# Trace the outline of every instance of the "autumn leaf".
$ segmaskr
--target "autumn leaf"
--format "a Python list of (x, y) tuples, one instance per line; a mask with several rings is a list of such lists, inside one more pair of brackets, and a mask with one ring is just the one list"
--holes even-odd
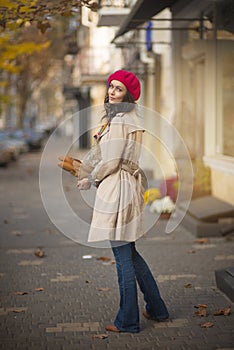
[(210, 322), (206, 322), (206, 323), (199, 325), (203, 328), (210, 328), (214, 326), (214, 323)]
[(22, 292), (18, 291), (13, 294), (18, 295), (25, 295), (29, 293), (25, 292)]
[(188, 254), (192, 254), (196, 253), (196, 251), (192, 249), (193, 250), (188, 250), (187, 252)]
[(44, 288), (40, 287), (39, 288), (35, 288), (35, 291), (41, 292), (39, 291), (44, 291)]
[(197, 306), (193, 306), (199, 310), (194, 313), (196, 316), (202, 317), (206, 317), (206, 315), (207, 305), (205, 304), (198, 304)]
[(108, 335), (106, 334), (96, 334), (92, 335), (92, 338), (100, 339), (104, 339), (108, 338)]
[(97, 260), (104, 261), (106, 262), (111, 260), (109, 257), (101, 256), (97, 258)]
[(40, 258), (43, 258), (45, 255), (43, 251), (39, 248), (35, 251), (35, 255)]
[(105, 291), (103, 292), (107, 291), (111, 290), (111, 289), (107, 287), (102, 287), (104, 288), (97, 288), (98, 291)]
[(217, 311), (214, 313), (214, 316), (221, 316), (219, 315), (229, 316), (231, 312), (231, 308), (229, 305), (229, 307), (222, 309), (215, 310)]
[(207, 238), (199, 238), (201, 239), (197, 239), (193, 242), (200, 244), (205, 244), (209, 242), (209, 239)]
[(15, 313), (24, 313), (25, 311), (25, 309), (17, 309), (17, 308), (12, 311)]
[(192, 286), (192, 284), (190, 283), (188, 283), (183, 286), (186, 288), (191, 288)]

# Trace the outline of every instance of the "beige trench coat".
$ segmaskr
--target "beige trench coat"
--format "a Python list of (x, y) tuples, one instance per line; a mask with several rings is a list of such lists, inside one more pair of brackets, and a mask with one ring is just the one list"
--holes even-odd
[(104, 131), (99, 142), (99, 158), (95, 167), (87, 161), (83, 160), (83, 164), (80, 169), (78, 179), (86, 178), (88, 173), (92, 173), (92, 178), (100, 183), (97, 189), (91, 225), (89, 233), (88, 242), (98, 242), (107, 240), (120, 241), (118, 240), (131, 242), (135, 241), (143, 235), (143, 231), (142, 214), (144, 205), (143, 196), (144, 191), (141, 180), (141, 175), (138, 171), (138, 164), (141, 148), (141, 144), (137, 141), (137, 135), (136, 131), (145, 131), (140, 124), (140, 119), (134, 111), (124, 114), (117, 114), (113, 119), (108, 129)]

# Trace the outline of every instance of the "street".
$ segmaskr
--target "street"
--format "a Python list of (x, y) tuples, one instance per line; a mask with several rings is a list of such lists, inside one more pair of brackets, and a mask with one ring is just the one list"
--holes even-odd
[[(12, 163), (6, 168), (0, 168), (0, 229), (1, 233), (0, 244), (1, 251), (0, 286), (1, 304), (0, 308), (1, 334), (0, 350), (66, 350), (107, 349), (111, 350), (128, 349), (137, 350), (174, 349), (183, 350), (234, 349), (234, 340), (233, 327), (234, 321), (233, 304), (216, 286), (214, 271), (233, 265), (234, 237), (230, 236), (199, 241), (180, 225), (171, 235), (164, 232), (165, 223), (162, 219), (137, 244), (139, 250), (145, 258), (153, 272), (170, 313), (170, 321), (163, 323), (148, 321), (142, 315), (144, 304), (143, 298), (139, 290), (139, 300), (141, 332), (137, 334), (123, 333), (110, 333), (105, 331), (105, 324), (113, 323), (118, 307), (119, 299), (117, 277), (111, 249), (88, 247), (72, 241), (59, 231), (50, 220), (42, 203), (39, 186), (39, 168), (42, 151), (23, 154), (16, 163)], [(74, 180), (70, 175), (64, 177), (64, 188), (74, 207), (83, 210), (81, 205), (74, 202), (79, 200)], [(57, 157), (64, 153), (62, 138), (58, 136), (54, 150), (51, 154), (51, 162), (57, 163)], [(214, 314), (223, 309), (220, 316)]]

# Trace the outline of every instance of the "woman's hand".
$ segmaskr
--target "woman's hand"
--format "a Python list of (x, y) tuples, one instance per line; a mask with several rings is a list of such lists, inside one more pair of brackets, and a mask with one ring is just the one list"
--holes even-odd
[(78, 181), (77, 184), (77, 188), (80, 190), (86, 190), (90, 189), (91, 185), (91, 182), (87, 179), (89, 178), (85, 178), (83, 179)]

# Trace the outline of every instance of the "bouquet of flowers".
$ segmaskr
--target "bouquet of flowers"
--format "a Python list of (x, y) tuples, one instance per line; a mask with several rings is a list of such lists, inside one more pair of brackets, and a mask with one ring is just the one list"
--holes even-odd
[(154, 213), (163, 214), (165, 213), (170, 214), (175, 210), (175, 205), (174, 203), (169, 196), (166, 196), (160, 199), (156, 199), (155, 201), (153, 201), (150, 207), (150, 212)]

